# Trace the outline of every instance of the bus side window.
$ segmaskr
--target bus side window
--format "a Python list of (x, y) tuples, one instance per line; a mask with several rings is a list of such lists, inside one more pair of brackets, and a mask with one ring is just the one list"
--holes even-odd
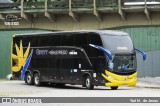
[(62, 46), (74, 46), (74, 35), (62, 35)]
[(61, 35), (52, 35), (51, 37), (50, 35), (49, 44), (51, 46), (61, 46), (61, 37), (62, 39)]
[(89, 44), (93, 44), (97, 45), (102, 46), (102, 41), (100, 37), (100, 35), (94, 34), (89, 34), (88, 37)]
[(78, 34), (76, 35), (75, 36), (75, 45), (78, 46), (84, 46), (88, 45), (87, 42), (87, 35), (85, 34)]
[(37, 38), (39, 37), (33, 36), (31, 37), (25, 37), (27, 38), (24, 37), (25, 40), (21, 41), (23, 42), (23, 47), (28, 47), (28, 46), (30, 42), (30, 46), (33, 47), (38, 47), (38, 39)]
[(38, 45), (41, 46), (49, 46), (49, 37), (47, 36), (39, 36), (38, 39)]
[[(102, 42), (100, 36), (101, 35), (93, 34), (89, 34), (88, 37), (88, 43), (90, 44), (99, 45), (97, 46), (102, 46)], [(104, 53), (103, 52), (99, 50), (89, 46), (89, 56), (92, 57), (104, 56)]]

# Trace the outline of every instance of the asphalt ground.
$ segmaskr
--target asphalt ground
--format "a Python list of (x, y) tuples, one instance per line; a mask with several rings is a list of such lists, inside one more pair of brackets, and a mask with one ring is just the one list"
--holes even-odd
[(84, 87), (83, 87), (80, 85), (68, 85), (57, 87), (59, 86), (48, 85), (37, 87), (33, 85), (28, 85), (23, 82), (25, 81), (0, 81), (0, 96), (7, 96), (26, 97), (159, 97), (160, 95), (160, 85), (152, 84), (144, 82), (138, 82), (136, 87), (121, 86), (116, 90), (112, 90), (108, 87), (102, 86), (94, 87), (94, 90), (89, 90)]
[[(108, 87), (100, 86), (94, 88), (94, 90), (88, 90), (80, 85), (67, 85), (60, 87), (55, 86), (51, 85), (47, 85), (39, 87), (37, 87), (33, 85), (28, 85), (23, 82), (25, 81), (9, 81), (1, 80), (0, 83), (0, 97), (121, 97), (160, 97), (160, 85), (139, 81), (138, 82), (136, 87), (132, 87), (122, 86), (120, 87), (116, 90), (112, 90)], [(40, 103), (34, 104), (30, 104), (22, 103), (24, 104), (19, 103), (11, 104), (6, 104), (2, 103), (0, 106), (107, 106), (105, 105), (110, 106), (159, 106), (160, 104), (158, 103), (114, 103), (48, 103), (38, 104)]]

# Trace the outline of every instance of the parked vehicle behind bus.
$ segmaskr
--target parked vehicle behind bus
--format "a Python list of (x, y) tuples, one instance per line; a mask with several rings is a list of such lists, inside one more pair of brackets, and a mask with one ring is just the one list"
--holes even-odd
[(12, 72), (13, 78), (20, 78), (25, 81), (29, 85), (33, 84), (39, 86), (45, 83), (49, 83), (58, 85), (73, 84), (79, 84), (88, 89), (92, 89), (96, 86), (104, 86), (111, 87), (111, 89), (116, 89), (120, 86), (125, 85), (131, 86), (135, 86), (137, 81), (137, 70), (136, 51), (142, 53), (144, 61), (146, 58), (146, 54), (139, 50), (134, 48), (132, 41), (128, 34), (124, 32), (119, 31), (105, 30), (87, 30), (83, 31), (62, 31), (43, 33), (23, 34), (13, 35), (12, 58)]

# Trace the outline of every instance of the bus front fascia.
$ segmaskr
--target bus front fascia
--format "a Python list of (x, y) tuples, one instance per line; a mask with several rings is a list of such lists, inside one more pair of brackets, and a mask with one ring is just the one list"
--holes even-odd
[[(106, 80), (105, 86), (108, 87), (112, 87), (125, 85), (132, 86), (136, 86), (137, 80), (137, 71), (131, 75), (127, 76), (119, 75), (113, 73), (107, 70), (105, 70), (105, 74), (102, 73), (103, 78)], [(91, 47), (98, 49), (104, 52), (107, 56), (110, 62), (111, 61), (112, 63), (112, 53), (108, 50), (102, 47), (97, 45), (89, 44)], [(139, 52), (141, 52), (143, 56), (143, 60), (147, 59), (146, 58), (146, 57), (145, 53), (139, 50)]]

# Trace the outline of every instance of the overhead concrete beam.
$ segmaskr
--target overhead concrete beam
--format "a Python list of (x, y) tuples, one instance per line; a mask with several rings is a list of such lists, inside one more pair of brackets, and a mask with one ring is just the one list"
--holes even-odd
[(5, 16), (2, 14), (0, 14), (0, 20), (5, 21)]
[(54, 22), (56, 21), (55, 15), (52, 14), (47, 11), (45, 11), (45, 16), (50, 20)]
[(25, 13), (24, 12), (24, 0), (21, 0), (21, 17), (26, 20), (32, 23), (33, 17), (32, 16)]
[(126, 21), (126, 13), (120, 9), (119, 10), (119, 14), (124, 21)]
[(79, 22), (79, 15), (75, 13), (74, 13), (71, 11), (69, 11), (69, 16), (71, 16), (72, 17), (74, 21)]
[(33, 21), (33, 16), (25, 13), (23, 12), (21, 12), (21, 17), (26, 20), (32, 23)]
[(98, 11), (97, 13), (97, 10), (94, 10), (94, 14), (98, 20), (98, 21), (102, 22), (102, 13), (101, 15)]
[(47, 6), (48, 0), (45, 0), (45, 5), (44, 3), (45, 7), (45, 14), (44, 12), (45, 17), (46, 17), (50, 20), (54, 22), (55, 22), (56, 19), (54, 14), (49, 13), (48, 10), (48, 4)]
[(71, 16), (72, 17), (74, 21), (79, 22), (79, 15), (73, 12), (72, 9), (72, 4), (71, 6), (72, 2), (73, 1), (69, 0), (69, 16)]
[(102, 22), (102, 14), (100, 14), (97, 10), (96, 4), (96, 0), (93, 0), (94, 12), (93, 13), (96, 17), (98, 20), (98, 21)]
[(118, 0), (118, 5), (119, 7), (118, 12), (121, 17), (125, 22), (126, 20), (126, 14), (122, 9), (122, 4), (121, 0)]
[(145, 13), (148, 20), (151, 20), (150, 15), (150, 11), (146, 8), (145, 7), (144, 13)]
[(150, 16), (150, 12), (147, 7), (147, 0), (145, 0), (145, 6), (144, 13), (145, 13), (148, 20), (151, 20)]

